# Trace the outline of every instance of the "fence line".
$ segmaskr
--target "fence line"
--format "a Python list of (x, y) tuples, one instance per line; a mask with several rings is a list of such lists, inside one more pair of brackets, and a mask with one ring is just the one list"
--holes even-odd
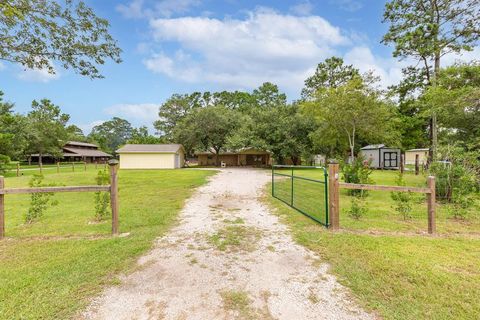
[(77, 186), (46, 187), (20, 188), (5, 188), (4, 176), (0, 176), (0, 240), (5, 237), (5, 195), (10, 194), (21, 194), (44, 193), (71, 192), (110, 192), (110, 202), (112, 214), (112, 234), (118, 234), (119, 230), (119, 221), (118, 217), (119, 213), (118, 194), (118, 161), (113, 160), (109, 162), (110, 170), (110, 185)]
[(432, 234), (436, 233), (436, 214), (435, 191), (435, 176), (429, 176), (427, 180), (427, 187), (425, 188), (420, 187), (398, 186), (377, 185), (342, 183), (339, 182), (339, 164), (329, 164), (329, 188), (330, 220), (331, 224), (330, 226), (334, 231), (340, 227), (339, 218), (340, 207), (339, 200), (340, 188), (360, 190), (375, 190), (386, 191), (422, 193), (427, 195), (428, 234)]
[[(85, 160), (81, 162), (57, 162), (54, 164), (48, 165), (38, 164), (38, 167), (32, 167), (31, 165), (26, 168), (22, 169), (21, 164), (17, 162), (15, 167), (6, 170), (9, 171), (15, 171), (18, 178), (22, 171), (38, 171), (43, 174), (43, 170), (52, 170), (56, 169), (57, 173), (59, 173), (61, 168), (67, 168), (71, 167), (72, 171), (75, 172), (76, 165), (83, 165), (85, 171), (87, 171), (87, 166), (88, 164)], [(103, 164), (105, 169), (107, 165), (107, 162), (101, 163), (97, 161), (89, 164), (95, 165), (95, 169), (97, 169), (99, 164)]]

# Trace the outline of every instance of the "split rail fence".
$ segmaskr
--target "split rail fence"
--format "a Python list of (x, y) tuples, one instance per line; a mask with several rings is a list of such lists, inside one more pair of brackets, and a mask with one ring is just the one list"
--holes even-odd
[(330, 228), (334, 230), (339, 229), (340, 225), (339, 212), (340, 214), (340, 189), (371, 190), (402, 192), (410, 192), (426, 194), (427, 196), (428, 233), (432, 234), (436, 233), (436, 225), (435, 178), (434, 176), (429, 176), (427, 182), (427, 187), (390, 186), (384, 185), (375, 185), (361, 184), (343, 183), (339, 181), (339, 164), (330, 164), (328, 177), (329, 179), (329, 200)]
[[(56, 169), (56, 172), (59, 173), (61, 168), (71, 168), (73, 173), (80, 164), (84, 171), (87, 171), (87, 162), (56, 162), (55, 165), (45, 165), (39, 164), (37, 168), (31, 167), (33, 166), (28, 166), (24, 169), (18, 162), (14, 168), (8, 169), (8, 171), (15, 171), (18, 178), (22, 171), (34, 171), (38, 170), (41, 175), (44, 170), (51, 170)], [(105, 170), (108, 162), (101, 163), (95, 162), (90, 165), (95, 165), (95, 170), (100, 166), (104, 166)]]
[(99, 185), (77, 186), (40, 187), (26, 188), (5, 188), (4, 177), (0, 175), (0, 240), (5, 237), (5, 196), (12, 194), (52, 193), (65, 192), (110, 192), (110, 201), (112, 216), (112, 234), (117, 235), (119, 232), (119, 214), (118, 191), (118, 161), (114, 160), (109, 162), (110, 172), (110, 185)]

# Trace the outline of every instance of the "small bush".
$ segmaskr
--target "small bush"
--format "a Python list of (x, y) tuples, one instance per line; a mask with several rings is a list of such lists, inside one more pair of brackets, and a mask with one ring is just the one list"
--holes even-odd
[[(347, 213), (350, 217), (356, 220), (358, 220), (364, 216), (367, 212), (368, 210), (366, 205), (364, 196), (353, 196), (351, 199), (351, 205)], [(362, 190), (358, 190), (362, 192), (364, 191)]]
[[(413, 193), (409, 192), (392, 192), (391, 195), (392, 200), (395, 202), (394, 209), (402, 216), (404, 220), (409, 220), (412, 216), (412, 211), (414, 199)], [(399, 186), (406, 186), (406, 184), (402, 173), (399, 173), (395, 183)]]
[(4, 175), (6, 173), (8, 164), (10, 163), (10, 158), (8, 156), (0, 154), (0, 175)]
[[(110, 215), (110, 194), (107, 192), (95, 192), (95, 219), (98, 221), (102, 221)], [(107, 185), (110, 179), (107, 170), (100, 170), (97, 175), (96, 180), (97, 185)]]
[[(351, 164), (346, 163), (342, 165), (342, 170), (344, 181), (348, 183), (363, 184), (373, 184), (373, 180), (369, 177), (373, 171), (370, 167), (370, 163), (360, 156), (355, 158)], [(357, 196), (361, 194), (362, 198), (367, 196), (368, 192), (361, 190), (348, 190), (348, 194)]]
[[(55, 193), (48, 192), (50, 193), (32, 193), (31, 196), (30, 206), (25, 216), (25, 223), (31, 223), (38, 219), (42, 217), (44, 213), (50, 206), (55, 206), (59, 202), (51, 200)], [(35, 174), (29, 182), (29, 186), (31, 187), (52, 186), (43, 184), (43, 175), (39, 174)]]

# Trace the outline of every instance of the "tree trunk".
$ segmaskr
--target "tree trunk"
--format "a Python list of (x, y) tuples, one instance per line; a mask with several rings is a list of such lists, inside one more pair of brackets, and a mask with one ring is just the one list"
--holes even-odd
[(220, 165), (219, 158), (219, 150), (215, 149), (215, 155), (216, 159), (215, 162), (217, 167), (221, 166)]
[(42, 155), (43, 154), (39, 153), (39, 166), (41, 167), (43, 164), (42, 159)]

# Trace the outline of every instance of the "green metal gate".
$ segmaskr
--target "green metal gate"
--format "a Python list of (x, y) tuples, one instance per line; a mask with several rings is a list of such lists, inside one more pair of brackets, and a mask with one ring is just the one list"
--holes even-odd
[(327, 171), (324, 167), (306, 166), (273, 165), (272, 168), (272, 196), (276, 198), (317, 222), (325, 226), (329, 227), (328, 196), (328, 175)]

